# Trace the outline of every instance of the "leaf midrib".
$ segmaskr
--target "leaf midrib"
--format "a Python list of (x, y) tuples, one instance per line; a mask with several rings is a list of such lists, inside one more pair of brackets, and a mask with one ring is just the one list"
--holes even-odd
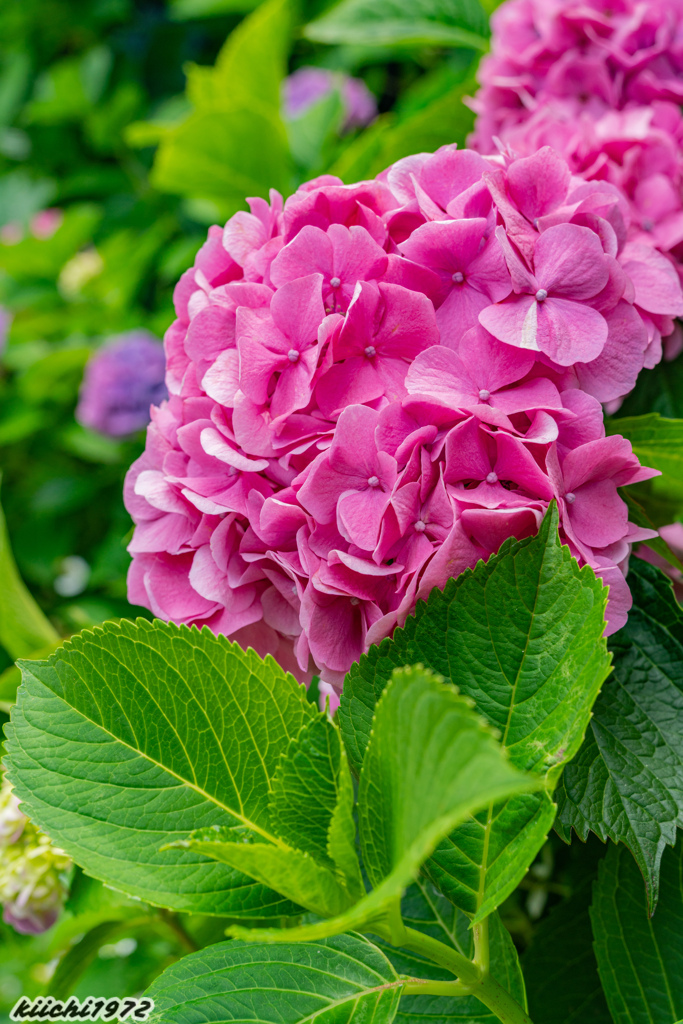
[(99, 730), (114, 741), (150, 763), (185, 786), (195, 791), (208, 802), (215, 805), (233, 817), (239, 819), (242, 823), (255, 832), (261, 835), (274, 845), (286, 849), (291, 849), (288, 845), (239, 813), (226, 806), (222, 801), (203, 790), (198, 784), (189, 782), (177, 773), (146, 753), (137, 749), (118, 737), (103, 725), (94, 721), (82, 711), (69, 703), (37, 677), (34, 677), (46, 690), (63, 703), (66, 708), (80, 716), (82, 720)]

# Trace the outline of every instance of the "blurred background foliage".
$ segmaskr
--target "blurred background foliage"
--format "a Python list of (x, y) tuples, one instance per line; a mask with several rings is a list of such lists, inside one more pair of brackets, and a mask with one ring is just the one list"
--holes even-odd
[[(206, 237), (207, 227), (246, 207), (245, 196), (266, 196), (272, 186), (288, 196), (302, 181), (326, 172), (351, 181), (374, 175), (402, 156), (455, 141), (463, 144), (473, 118), (460, 99), (472, 91), (475, 67), (487, 44), (491, 0), (342, 0), (334, 6), (325, 0), (65, 0), (5, 0), (0, 5), (0, 327), (9, 324), (0, 360), (0, 469), (7, 530), (0, 519), (0, 578), (7, 584), (0, 596), (0, 725), (19, 681), (13, 658), (46, 652), (60, 637), (113, 617), (148, 613), (126, 603), (127, 541), (132, 528), (121, 500), (123, 475), (144, 444), (144, 435), (114, 438), (83, 428), (74, 416), (85, 364), (108, 337), (140, 327), (161, 338), (173, 318), (172, 287)], [(19, 995), (139, 992), (168, 963), (194, 946), (219, 939), (226, 922), (172, 915), (134, 903), (77, 874), (61, 921), (40, 937), (21, 936), (0, 923), (0, 1022)], [(375, 98), (379, 114), (370, 124), (347, 132), (341, 91), (333, 89), (296, 118), (283, 116), (282, 80), (308, 64), (362, 79)], [(38, 214), (58, 210), (45, 225)]]

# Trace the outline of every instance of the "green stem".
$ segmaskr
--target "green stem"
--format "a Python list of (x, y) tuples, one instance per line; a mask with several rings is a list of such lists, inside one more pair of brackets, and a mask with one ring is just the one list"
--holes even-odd
[[(458, 991), (453, 991), (452, 983), (442, 982), (441, 985), (450, 986), (447, 990), (431, 994), (473, 995), (494, 1012), (502, 1024), (532, 1024), (531, 1020), (526, 1012), (503, 987), (475, 962), (469, 960), (453, 948), (417, 930), (407, 927), (402, 937), (401, 946), (421, 955), (445, 968), (457, 977), (459, 982)], [(418, 979), (410, 979), (410, 993), (416, 994)], [(418, 991), (426, 992), (425, 988)]]
[(474, 947), (474, 961), (486, 975), (488, 974), (490, 966), (489, 939), (488, 916), (484, 920), (473, 926)]
[(440, 995), (452, 997), (463, 997), (470, 994), (470, 990), (458, 981), (441, 981), (413, 978), (408, 978), (404, 980), (403, 994), (408, 995)]

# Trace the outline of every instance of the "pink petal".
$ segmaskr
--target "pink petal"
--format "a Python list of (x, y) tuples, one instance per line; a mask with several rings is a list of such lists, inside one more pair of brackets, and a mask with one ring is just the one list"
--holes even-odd
[(553, 295), (576, 300), (588, 299), (598, 294), (608, 282), (609, 273), (604, 252), (596, 234), (587, 228), (572, 224), (561, 224), (550, 228), (541, 234), (536, 244), (534, 255), (535, 274), (540, 286)]

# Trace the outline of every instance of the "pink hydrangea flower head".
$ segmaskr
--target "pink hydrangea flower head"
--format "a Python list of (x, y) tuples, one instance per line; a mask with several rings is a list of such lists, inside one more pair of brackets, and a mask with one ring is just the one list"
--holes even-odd
[(506, 538), (532, 535), (552, 502), (558, 502), (562, 537), (581, 564), (588, 564), (610, 584), (609, 630), (624, 623), (630, 596), (624, 579), (631, 543), (649, 535), (631, 525), (618, 487), (653, 475), (638, 464), (627, 441), (605, 435), (601, 402), (626, 393), (659, 332), (676, 312), (681, 293), (670, 287), (671, 264), (628, 234), (630, 207), (614, 184), (577, 178), (559, 155), (547, 148), (529, 158), (487, 157), (450, 146), (400, 161), (371, 182), (346, 185), (328, 175), (306, 184), (285, 202), (275, 193), (215, 229), (175, 290), (177, 318), (165, 337), (169, 399), (153, 410), (145, 452), (128, 473), (124, 498), (135, 523), (128, 597), (163, 618), (203, 625), (274, 657), (304, 680), (317, 671), (329, 694), (368, 645), (390, 634), (432, 589), (497, 551)]

